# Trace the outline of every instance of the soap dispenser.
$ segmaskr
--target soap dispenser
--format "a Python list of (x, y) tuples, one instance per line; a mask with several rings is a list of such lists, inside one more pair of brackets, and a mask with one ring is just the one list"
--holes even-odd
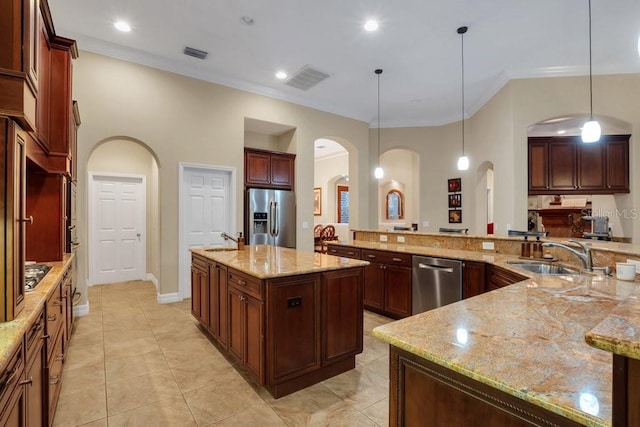
[(237, 246), (238, 250), (240, 250), (244, 249), (245, 241), (244, 243), (244, 238), (241, 232), (238, 233), (237, 242)]
[(539, 259), (543, 257), (543, 248), (542, 243), (540, 240), (540, 236), (536, 236), (536, 241), (533, 245), (533, 258), (537, 258)]
[(528, 238), (525, 234), (524, 240), (525, 241), (521, 243), (521, 257), (524, 258), (529, 258), (531, 255), (531, 244), (528, 240)]

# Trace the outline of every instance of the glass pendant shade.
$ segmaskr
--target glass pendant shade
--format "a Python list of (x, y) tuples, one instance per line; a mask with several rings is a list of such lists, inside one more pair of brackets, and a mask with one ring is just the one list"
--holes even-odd
[(377, 179), (382, 179), (384, 176), (384, 172), (382, 168), (383, 167), (377, 166), (374, 171), (374, 177)]
[(601, 128), (599, 124), (595, 119), (592, 118), (584, 124), (581, 133), (582, 141), (585, 143), (591, 143), (596, 142), (600, 140), (601, 132)]
[(463, 155), (464, 156), (459, 157), (457, 164), (457, 168), (461, 171), (468, 170), (469, 166), (469, 159), (468, 157)]

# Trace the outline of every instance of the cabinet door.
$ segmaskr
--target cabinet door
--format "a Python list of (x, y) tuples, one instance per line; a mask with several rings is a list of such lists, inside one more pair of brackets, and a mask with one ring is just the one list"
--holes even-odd
[(46, 27), (42, 19), (40, 14), (38, 35), (39, 39), (38, 46), (38, 80), (37, 115), (37, 129), (38, 141), (48, 152), (49, 140), (49, 123), (50, 101), (50, 45)]
[(485, 264), (481, 262), (465, 261), (463, 264), (463, 299), (479, 295), (485, 292)]
[(577, 149), (578, 157), (578, 190), (601, 190), (605, 189), (605, 144), (601, 143), (583, 144), (579, 144)]
[(227, 296), (228, 321), (229, 323), (228, 328), (229, 332), (228, 341), (228, 350), (234, 357), (241, 361), (244, 359), (244, 330), (245, 326), (244, 322), (244, 297), (243, 293), (233, 286), (229, 286)]
[(264, 313), (263, 302), (248, 295), (244, 295), (244, 311), (245, 317), (244, 321), (245, 325), (244, 334), (244, 367), (258, 380), (260, 384), (264, 384), (264, 324), (263, 319)]
[(607, 189), (617, 192), (629, 193), (629, 148), (628, 141), (629, 137), (626, 134), (622, 136), (613, 138), (607, 141), (606, 146), (606, 163), (607, 167), (606, 184)]
[(384, 308), (386, 312), (391, 313), (399, 317), (406, 317), (411, 316), (412, 306), (412, 272), (410, 268), (394, 266), (395, 265), (385, 265), (384, 271), (385, 273), (385, 297), (385, 304)]
[(270, 184), (270, 178), (271, 156), (268, 154), (259, 152), (245, 151), (245, 185), (253, 185), (264, 186)]
[(9, 268), (6, 274), (10, 275), (7, 286), (11, 288), (4, 294), (7, 300), (4, 304), (6, 308), (5, 320), (13, 320), (20, 312), (24, 306), (25, 291), (24, 284), (24, 265), (26, 254), (26, 181), (26, 144), (22, 131), (14, 124), (8, 128), (13, 134), (14, 138), (9, 140), (8, 149), (9, 154), (7, 164), (11, 165), (12, 171), (7, 174), (8, 183), (6, 193), (8, 216), (5, 220), (14, 223), (7, 227), (10, 234), (6, 237), (9, 243), (5, 259)]
[(568, 190), (573, 190), (577, 189), (577, 164), (576, 145), (572, 139), (568, 141), (552, 141), (548, 143), (549, 185), (549, 189), (553, 191)]
[(283, 187), (293, 190), (294, 180), (294, 158), (287, 155), (279, 155), (273, 154), (271, 157), (271, 174), (270, 181), (273, 186)]
[(44, 354), (43, 349), (42, 340), (40, 337), (37, 344), (39, 348), (35, 350), (26, 373), (26, 417), (28, 426), (40, 426), (44, 425), (43, 420), (44, 420), (45, 410), (44, 406), (45, 398)]
[(345, 271), (324, 272), (322, 279), (322, 324), (324, 328), (322, 332), (322, 361), (324, 366), (330, 363), (354, 356), (363, 350), (363, 308), (362, 293), (363, 269), (358, 268)]
[(208, 275), (200, 271), (199, 280), (199, 287), (200, 293), (199, 297), (200, 307), (200, 321), (203, 326), (207, 327), (209, 323), (209, 284)]
[(548, 190), (549, 185), (548, 176), (548, 146), (547, 142), (529, 142), (528, 151), (528, 169), (529, 175), (528, 180), (529, 192), (544, 191)]
[(220, 279), (216, 271), (218, 265), (212, 264), (209, 269), (209, 282), (208, 286), (209, 308), (208, 324), (207, 326), (210, 333), (217, 339), (219, 335), (220, 317), (219, 283)]
[(268, 288), (267, 327), (269, 340), (267, 344), (268, 364), (268, 384), (275, 384), (316, 369), (320, 367), (320, 279), (318, 275), (306, 275), (292, 278), (274, 279), (269, 281)]
[(364, 304), (365, 308), (370, 308), (379, 310), (383, 310), (384, 306), (384, 265), (382, 264), (370, 261), (369, 265), (365, 267), (364, 278)]
[(200, 319), (201, 317), (200, 289), (200, 272), (198, 269), (191, 267), (191, 310), (193, 315), (196, 319)]
[(0, 416), (0, 424), (4, 427), (23, 427), (26, 425), (25, 410), (25, 389), (21, 386), (14, 387), (6, 407)]

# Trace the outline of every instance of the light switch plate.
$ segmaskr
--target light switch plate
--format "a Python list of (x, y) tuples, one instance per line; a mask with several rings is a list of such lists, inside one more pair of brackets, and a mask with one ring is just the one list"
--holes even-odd
[(387, 235), (380, 235), (379, 238), (380, 236), (380, 241), (383, 242), (387, 242)]
[(309, 223), (305, 221), (303, 222), (302, 223), (302, 228), (304, 229), (308, 229), (309, 227)]
[(482, 249), (485, 250), (495, 250), (494, 242), (482, 242)]
[(405, 237), (403, 236), (397, 236), (397, 242), (400, 243), (405, 243)]
[(637, 260), (627, 259), (626, 262), (632, 264), (634, 264), (636, 269), (636, 273), (640, 273), (640, 260)]
[(423, 225), (422, 223), (424, 229), (427, 229), (429, 226), (429, 221), (423, 221)]

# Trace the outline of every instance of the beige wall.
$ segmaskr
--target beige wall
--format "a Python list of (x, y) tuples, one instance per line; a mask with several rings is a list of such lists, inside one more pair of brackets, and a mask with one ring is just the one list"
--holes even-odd
[[(366, 123), (272, 99), (83, 51), (74, 65), (74, 98), (78, 100), (82, 121), (78, 136), (78, 206), (79, 226), (86, 228), (87, 214), (86, 188), (88, 159), (95, 146), (106, 139), (121, 136), (141, 141), (153, 152), (159, 163), (159, 193), (158, 210), (160, 214), (159, 285), (162, 295), (178, 292), (178, 164), (184, 162), (232, 167), (237, 169), (237, 188), (243, 188), (243, 152), (245, 136), (244, 120), (249, 118), (292, 126), (295, 130), (279, 137), (279, 143), (296, 152), (297, 242), (299, 248), (312, 250), (313, 142), (320, 137), (338, 140), (349, 149), (352, 196), (351, 220), (355, 227), (368, 227), (368, 193), (357, 189), (368, 187), (368, 127)], [(87, 273), (86, 254), (79, 253), (78, 266), (81, 289), (86, 282)], [(242, 224), (243, 197), (237, 197), (236, 224)], [(302, 221), (310, 225), (308, 229), (301, 228)]]
[[(321, 216), (314, 216), (314, 222), (317, 224), (331, 224), (337, 222), (337, 195), (336, 182), (346, 175), (349, 175), (349, 153), (344, 153), (330, 156), (315, 161), (314, 168), (314, 188), (318, 187), (322, 189)], [(350, 197), (353, 195), (350, 190)]]
[[(418, 167), (419, 157), (414, 151), (405, 149), (393, 149), (384, 152), (381, 156), (381, 165), (384, 171), (384, 176), (379, 182), (378, 207), (379, 227), (393, 229), (393, 225), (409, 226), (414, 222), (418, 222), (419, 214), (419, 181), (420, 171)], [(401, 191), (404, 196), (404, 219), (392, 220), (386, 220), (386, 195), (390, 189), (396, 189)]]

